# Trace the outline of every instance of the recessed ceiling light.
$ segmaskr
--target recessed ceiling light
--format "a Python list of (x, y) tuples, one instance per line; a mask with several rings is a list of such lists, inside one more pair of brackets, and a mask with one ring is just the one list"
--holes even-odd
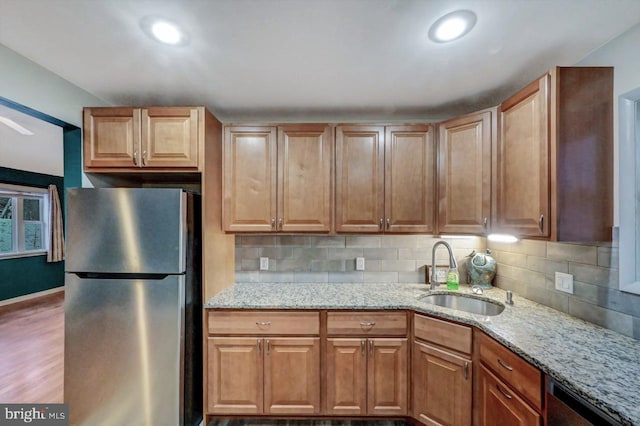
[(155, 40), (165, 44), (177, 46), (180, 45), (184, 45), (188, 43), (188, 35), (176, 24), (166, 19), (150, 16), (142, 19), (141, 22), (141, 28), (146, 34)]
[(440, 43), (450, 42), (460, 38), (468, 33), (474, 26), (477, 20), (477, 18), (474, 12), (467, 10), (459, 10), (440, 17), (431, 27), (429, 31), (429, 38), (434, 41)]
[(3, 116), (0, 116), (0, 123), (2, 123), (19, 133), (26, 136), (30, 136), (34, 135), (34, 133), (26, 128), (17, 123), (11, 119), (8, 118)]

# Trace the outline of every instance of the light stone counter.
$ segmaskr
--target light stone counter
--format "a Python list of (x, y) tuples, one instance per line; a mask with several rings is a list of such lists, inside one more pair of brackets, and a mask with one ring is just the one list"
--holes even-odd
[[(205, 308), (232, 309), (382, 309), (386, 310), (407, 309), (475, 326), (494, 338), (559, 382), (611, 416), (628, 425), (640, 425), (640, 342), (515, 295), (513, 306), (507, 305), (503, 313), (496, 316), (484, 316), (436, 306), (417, 299), (429, 292), (426, 284), (396, 284), (264, 283), (239, 283), (226, 289), (206, 302)], [(495, 288), (484, 292), (481, 297), (503, 302), (505, 298), (505, 291)], [(460, 293), (471, 293), (468, 286), (461, 285)]]

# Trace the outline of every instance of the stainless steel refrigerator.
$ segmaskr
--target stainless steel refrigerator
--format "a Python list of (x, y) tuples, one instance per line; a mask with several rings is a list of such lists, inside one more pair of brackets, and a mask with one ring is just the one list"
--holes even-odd
[(64, 400), (69, 406), (70, 424), (77, 425), (198, 425), (202, 418), (202, 347), (200, 251), (200, 202), (198, 196), (178, 189), (104, 188), (78, 188), (67, 191), (67, 250), (65, 282), (65, 333)]

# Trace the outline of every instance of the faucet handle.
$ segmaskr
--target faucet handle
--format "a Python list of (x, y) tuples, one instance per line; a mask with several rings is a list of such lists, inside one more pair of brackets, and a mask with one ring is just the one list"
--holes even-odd
[(472, 287), (472, 291), (474, 294), (478, 294), (482, 295), (483, 293), (483, 288), (478, 285), (473, 285)]
[(506, 291), (506, 299), (505, 303), (510, 304), (508, 305), (513, 305), (513, 295), (512, 291), (508, 291), (510, 290)]

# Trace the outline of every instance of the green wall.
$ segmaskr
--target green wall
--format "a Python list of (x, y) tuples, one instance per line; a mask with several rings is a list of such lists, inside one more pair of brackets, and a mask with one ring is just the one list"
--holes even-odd
[[(62, 286), (64, 282), (64, 262), (47, 263), (45, 255), (37, 256), (0, 260), (0, 301)], [(46, 188), (50, 184), (55, 184), (58, 188), (59, 193), (62, 200), (64, 216), (64, 195), (65, 179), (61, 177), (0, 167), (0, 183)], [(77, 175), (81, 172), (78, 168)], [(66, 172), (66, 160), (65, 162), (65, 174)]]

